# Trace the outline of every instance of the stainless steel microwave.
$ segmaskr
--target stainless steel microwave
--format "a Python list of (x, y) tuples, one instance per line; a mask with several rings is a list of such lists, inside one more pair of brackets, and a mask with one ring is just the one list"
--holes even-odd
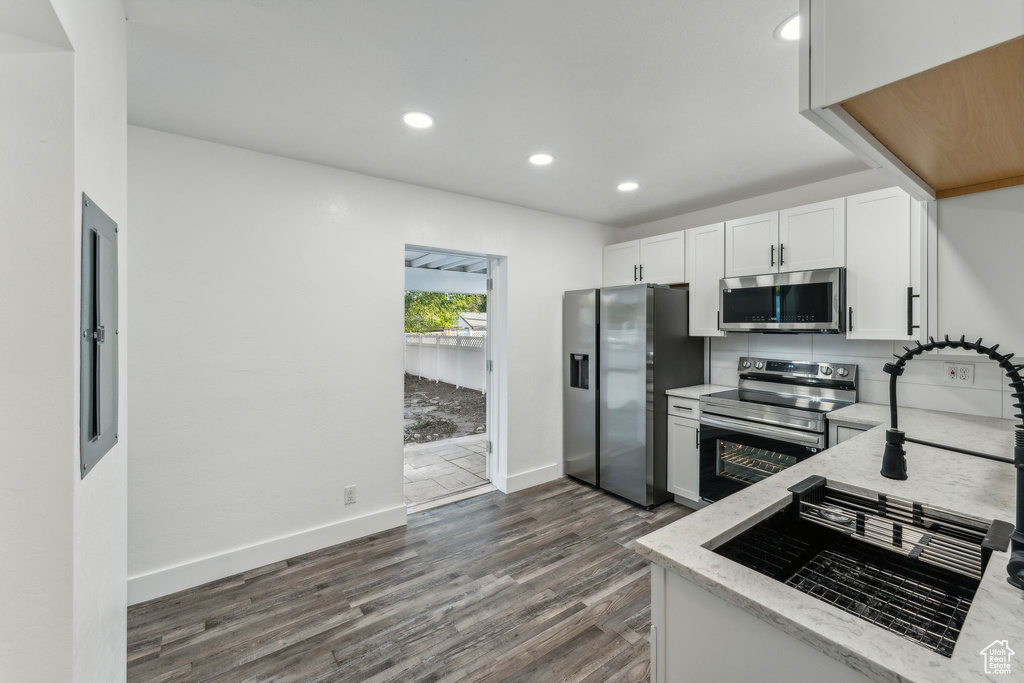
[(845, 268), (823, 269), (720, 279), (720, 329), (726, 331), (771, 332), (809, 332), (838, 333), (844, 331), (845, 287)]

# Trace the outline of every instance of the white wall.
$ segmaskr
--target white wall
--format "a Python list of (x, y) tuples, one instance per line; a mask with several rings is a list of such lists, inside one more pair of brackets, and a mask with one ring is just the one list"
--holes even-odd
[(27, 51), (0, 53), (0, 169), (0, 308), (6, 333), (0, 335), (0, 582), (0, 681), (67, 681), (71, 678), (72, 568), (72, 486), (76, 470), (69, 461), (76, 449), (74, 390), (76, 381), (74, 318), (77, 311), (74, 280), (73, 135), (73, 54), (26, 43)]
[(679, 215), (626, 228), (614, 242), (622, 242), (710, 224), (808, 204), (844, 196), (890, 187), (895, 184), (890, 176), (878, 168), (837, 177), (772, 193), (692, 211)]
[[(0, 70), (0, 206), (0, 226), (4, 247), (0, 252), (0, 310), (9, 329), (23, 332), (5, 335), (0, 346), (0, 447), (4, 461), (0, 506), (0, 680), (114, 682), (125, 679), (126, 611), (126, 319), (126, 252), (124, 237), (126, 198), (126, 124), (125, 21), (119, 0), (59, 3), (60, 32), (49, 23), (41, 34), (57, 42), (56, 49), (15, 34), (4, 35)], [(84, 190), (121, 226), (120, 334), (121, 389), (120, 442), (82, 482), (79, 472), (78, 431), (80, 268), (80, 201)], [(32, 7), (51, 19), (54, 11), (37, 2)]]
[[(129, 441), (128, 351), (130, 334), (128, 319), (129, 228), (127, 222), (127, 112), (126, 23), (121, 0), (75, 0), (70, 34), (75, 50), (75, 226), (75, 331), (79, 324), (79, 311), (81, 195), (85, 193), (118, 224), (119, 344), (119, 441), (84, 480), (79, 477), (78, 447), (68, 464), (74, 473), (74, 680), (101, 683), (123, 681), (126, 675), (127, 583), (127, 468)], [(75, 333), (74, 358), (78, 360), (78, 341)], [(73, 396), (77, 396), (77, 365)], [(76, 402), (75, 417), (77, 423), (79, 407)]]
[[(131, 600), (141, 600), (404, 522), (402, 495), (402, 336), (405, 244), (507, 256), (508, 459), (505, 472), (508, 488), (556, 477), (561, 454), (561, 292), (600, 283), (602, 248), (617, 231), (613, 228), (139, 128), (129, 128), (129, 172), (133, 222), (131, 267), (133, 326), (130, 391), (132, 396), (132, 464), (129, 475), (129, 567)], [(342, 488), (357, 484), (359, 503), (344, 508)]]
[[(1024, 261), (1024, 185), (940, 200), (937, 213), (938, 232), (936, 261), (937, 265), (935, 313), (937, 336), (947, 334), (956, 339), (963, 333), (973, 340), (981, 336), (987, 344), (1000, 344), (1001, 353), (1014, 352), (1018, 358), (1024, 357), (1024, 307), (1021, 302), (1022, 268)], [(1006, 387), (1003, 392), (1003, 416), (1008, 418), (1023, 411), (1012, 406), (1017, 402)], [(978, 355), (957, 359), (969, 363)]]

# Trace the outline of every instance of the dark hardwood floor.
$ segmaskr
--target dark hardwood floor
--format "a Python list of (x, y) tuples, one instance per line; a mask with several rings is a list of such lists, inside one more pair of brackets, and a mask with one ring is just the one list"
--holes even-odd
[(128, 613), (128, 681), (354, 681), (648, 681), (649, 675), (650, 578), (647, 562), (632, 551), (634, 540), (687, 514), (687, 509), (669, 502), (649, 512), (589, 487), (562, 480), (510, 495), (493, 493), (410, 516), (407, 526), (284, 561), (130, 608)]

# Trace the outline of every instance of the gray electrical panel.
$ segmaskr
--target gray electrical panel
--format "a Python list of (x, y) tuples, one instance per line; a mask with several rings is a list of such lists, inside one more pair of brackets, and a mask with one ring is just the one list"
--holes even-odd
[(81, 476), (85, 477), (118, 441), (118, 303), (117, 224), (83, 193), (82, 217), (81, 344), (80, 418)]

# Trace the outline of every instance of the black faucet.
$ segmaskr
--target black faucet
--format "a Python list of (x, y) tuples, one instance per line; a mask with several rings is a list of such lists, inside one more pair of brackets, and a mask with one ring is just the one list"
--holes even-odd
[[(890, 405), (891, 425), (886, 434), (886, 444), (882, 460), (881, 475), (890, 479), (907, 480), (905, 452), (902, 447), (907, 441), (933, 447), (1012, 464), (1017, 469), (1016, 484), (1016, 511), (1015, 528), (1011, 535), (1011, 554), (1007, 567), (1008, 583), (1024, 591), (1024, 382), (1018, 372), (1024, 368), (1024, 364), (1014, 365), (1011, 361), (1013, 353), (1004, 355), (997, 352), (998, 343), (990, 348), (983, 346), (980, 338), (975, 342), (966, 341), (964, 335), (958, 340), (951, 340), (947, 334), (942, 341), (936, 341), (932, 336), (923, 346), (919, 341), (914, 349), (904, 346), (905, 354), (894, 354), (897, 359), (895, 363), (886, 363), (883, 370), (890, 375)], [(1022, 421), (1015, 428), (1014, 458), (1012, 459), (944, 445), (908, 437), (898, 429), (898, 412), (896, 396), (897, 378), (903, 374), (906, 363), (914, 357), (931, 350), (945, 348), (973, 350), (994, 360), (1005, 372), (1014, 391), (1012, 395), (1017, 401), (1013, 406), (1022, 410), (1015, 417)]]

